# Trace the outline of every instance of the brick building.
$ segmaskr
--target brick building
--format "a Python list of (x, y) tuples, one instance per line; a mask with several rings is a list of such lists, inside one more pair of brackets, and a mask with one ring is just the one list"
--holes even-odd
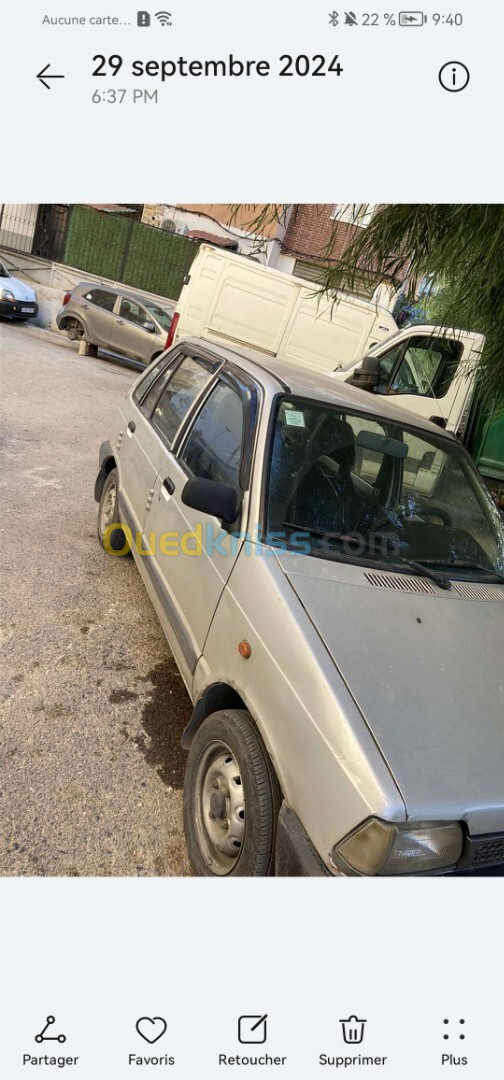
[[(343, 254), (361, 229), (366, 227), (375, 211), (375, 206), (368, 204), (295, 204), (292, 209), (282, 246), (282, 256), (278, 263), (279, 268), (296, 276), (315, 281), (323, 279), (328, 266), (336, 265)], [(375, 286), (387, 276), (377, 267)], [(362, 294), (367, 295), (374, 290), (362, 285)]]

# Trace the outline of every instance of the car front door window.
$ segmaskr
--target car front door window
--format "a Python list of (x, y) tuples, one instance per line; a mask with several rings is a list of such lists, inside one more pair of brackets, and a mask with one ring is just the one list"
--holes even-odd
[(461, 343), (449, 338), (423, 336), (413, 336), (406, 341), (401, 343), (382, 358), (380, 364), (380, 376), (377, 389), (379, 393), (414, 395), (434, 399), (442, 397), (448, 392), (458, 367), (462, 349)]
[(123, 298), (120, 305), (119, 313), (119, 317), (143, 329), (148, 325), (152, 325), (152, 320), (145, 309), (134, 301), (127, 298)]
[(376, 392), (382, 394), (387, 394), (389, 391), (390, 376), (398, 361), (403, 352), (403, 346), (401, 343), (380, 359), (379, 370), (379, 375)]
[(181, 460), (192, 475), (197, 478), (208, 479), (228, 484), (238, 490), (243, 437), (243, 408), (241, 400), (237, 392), (221, 381), (209, 396), (193, 425), (181, 456)]

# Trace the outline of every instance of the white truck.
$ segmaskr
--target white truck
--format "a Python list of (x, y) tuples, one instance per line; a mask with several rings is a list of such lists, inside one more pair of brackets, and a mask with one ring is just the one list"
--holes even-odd
[(400, 396), (401, 405), (461, 436), (468, 416), (475, 385), (477, 367), (484, 342), (482, 334), (428, 325), (415, 325), (399, 331), (391, 312), (374, 301), (368, 301), (341, 293), (336, 302), (322, 292), (319, 286), (260, 264), (245, 257), (202, 245), (193, 263), (178, 302), (172, 324), (169, 344), (190, 336), (204, 337), (210, 341), (249, 348), (314, 369), (334, 372), (334, 377), (366, 386), (375, 392)]

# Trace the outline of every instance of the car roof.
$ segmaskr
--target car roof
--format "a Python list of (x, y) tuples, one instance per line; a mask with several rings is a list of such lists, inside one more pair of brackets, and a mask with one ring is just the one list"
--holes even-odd
[(175, 304), (167, 299), (165, 308), (165, 301), (161, 302), (141, 294), (122, 288), (99, 282), (80, 282), (75, 289), (84, 290), (96, 288), (105, 290), (116, 295), (124, 296), (125, 298), (130, 299), (145, 306), (149, 304), (164, 310), (169, 314), (174, 310)]
[(271, 357), (258, 351), (210, 342), (205, 339), (192, 337), (180, 342), (213, 354), (217, 358), (242, 366), (245, 371), (259, 379), (265, 374), (277, 383), (274, 392), (289, 393), (348, 408), (361, 410), (403, 425), (413, 426), (452, 440), (452, 436), (437, 425), (391, 402), (388, 397), (374, 394), (350, 385), (343, 380), (337, 378), (330, 372), (303, 367), (292, 362)]

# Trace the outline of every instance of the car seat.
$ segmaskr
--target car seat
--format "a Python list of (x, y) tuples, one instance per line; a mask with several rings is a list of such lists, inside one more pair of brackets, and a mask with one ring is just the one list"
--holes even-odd
[(308, 452), (309, 462), (301, 474), (287, 510), (287, 520), (299, 528), (313, 528), (319, 531), (348, 533), (353, 529), (362, 514), (363, 506), (361, 498), (357, 495), (351, 476), (355, 463), (356, 453), (353, 430), (349, 422), (330, 417), (314, 435)]

